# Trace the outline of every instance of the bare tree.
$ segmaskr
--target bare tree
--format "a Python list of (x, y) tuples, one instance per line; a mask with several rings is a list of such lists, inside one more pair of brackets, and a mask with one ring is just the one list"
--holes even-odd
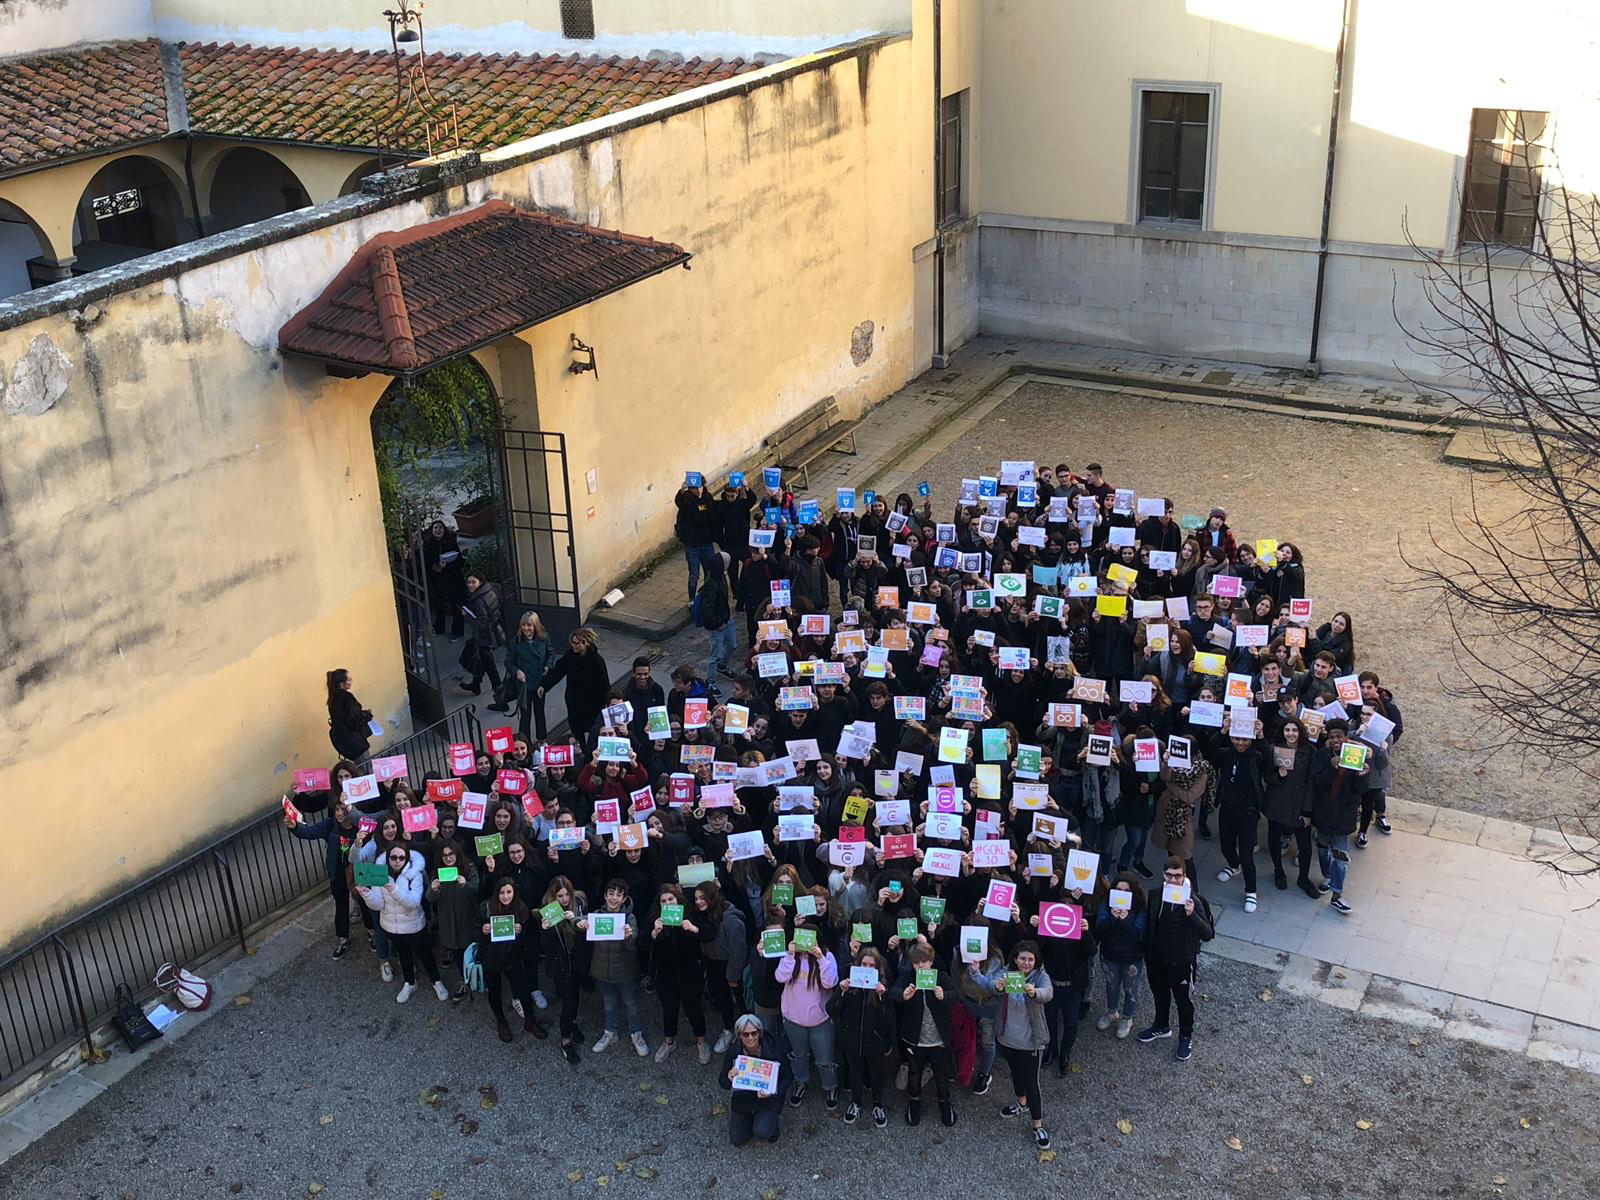
[(1546, 763), (1574, 769), (1579, 779), (1556, 818), (1568, 851), (1547, 856), (1553, 868), (1574, 877), (1600, 873), (1600, 757), (1600, 374), (1600, 201), (1558, 190), (1549, 197), (1550, 214), (1533, 213), (1531, 246), (1516, 248), (1466, 237), (1452, 254), (1411, 245), (1426, 260), (1425, 288), (1431, 314), (1419, 323), (1400, 321), (1414, 344), (1461, 386), (1429, 386), (1457, 403), (1462, 424), (1481, 427), (1494, 464), (1486, 476), (1473, 478), (1469, 503), (1452, 513), (1454, 532), (1429, 529), (1429, 546), (1406, 559), (1426, 588), (1438, 593), (1450, 623), (1462, 683), (1453, 690), (1481, 706), (1490, 718), (1490, 746), (1525, 756), (1530, 773)]

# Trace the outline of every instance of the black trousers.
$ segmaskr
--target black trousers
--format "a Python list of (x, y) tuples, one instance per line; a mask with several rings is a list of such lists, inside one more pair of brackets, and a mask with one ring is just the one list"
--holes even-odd
[(1386, 815), (1386, 789), (1368, 789), (1362, 796), (1359, 827), (1360, 834), (1365, 834), (1371, 823), (1374, 816), (1382, 817)]
[(329, 889), (334, 905), (334, 920), (336, 937), (340, 939), (348, 939), (351, 930), (350, 913), (350, 893), (346, 875), (341, 865), (340, 870), (329, 878)]
[(559, 1025), (560, 1037), (563, 1043), (576, 1041), (578, 1032), (577, 1017), (579, 1008), (580, 980), (576, 975), (569, 974), (566, 978), (555, 983), (559, 1006)]
[(425, 927), (418, 932), (406, 934), (390, 932), (389, 937), (399, 962), (404, 983), (411, 984), (416, 983), (416, 967), (419, 963), (430, 982), (438, 982), (441, 977), (432, 949), (433, 940), (432, 933)]
[(888, 1079), (894, 1070), (893, 1055), (864, 1056), (857, 1050), (847, 1046), (843, 1050), (848, 1073), (849, 1089), (857, 1106), (865, 1104), (865, 1096), (869, 1088), (873, 1106), (882, 1107)]
[(1073, 987), (1067, 983), (1054, 981), (1052, 1000), (1045, 1005), (1045, 1015), (1049, 1032), (1050, 1043), (1063, 1067), (1068, 1063), (1077, 1037), (1081, 1006), (1084, 996), (1083, 989)]
[(954, 1073), (951, 1051), (949, 1047), (941, 1045), (936, 1047), (907, 1047), (909, 1054), (908, 1096), (913, 1099), (920, 1099), (924, 1070), (932, 1069), (938, 1099), (944, 1101), (950, 1099), (952, 1078)]
[(1282, 860), (1282, 842), (1292, 835), (1296, 844), (1298, 882), (1308, 882), (1310, 865), (1312, 858), (1312, 831), (1296, 818), (1289, 826), (1269, 821), (1269, 850), (1276, 874), (1286, 875)]
[(1233, 805), (1226, 805), (1219, 808), (1219, 836), (1220, 846), (1228, 866), (1236, 870), (1242, 870), (1246, 892), (1253, 893), (1257, 891), (1257, 878), (1254, 857), (1259, 811), (1254, 808), (1243, 808)]
[(469, 685), (471, 689), (478, 689), (486, 673), (493, 692), (498, 693), (502, 684), (502, 680), (492, 647), (484, 645), (473, 638), (468, 645), (476, 648), (476, 668), (472, 674)]
[(498, 1025), (508, 1025), (503, 1006), (502, 987), (504, 981), (509, 983), (512, 997), (522, 1005), (525, 1016), (533, 1014), (535, 1009), (528, 980), (519, 965), (503, 970), (485, 968), (484, 976), (488, 1005)]
[(1024, 1050), (1002, 1045), (1000, 1050), (1008, 1065), (1012, 1076), (1014, 1093), (1018, 1100), (1025, 1103), (1031, 1119), (1035, 1121), (1042, 1121), (1042, 1097), (1039, 1084), (1041, 1053), (1035, 1050)]
[(735, 998), (732, 989), (725, 976), (726, 964), (708, 959), (706, 991), (713, 1007), (722, 1018), (725, 1030), (732, 1034), (733, 1028), (737, 1015)]
[(1158, 1028), (1170, 1028), (1171, 1005), (1176, 1002), (1179, 1020), (1179, 1036), (1185, 1038), (1192, 1037), (1195, 1011), (1190, 989), (1193, 973), (1193, 963), (1173, 964), (1151, 960), (1148, 964), (1148, 977), (1155, 1003), (1154, 1025)]
[(518, 730), (519, 735), (526, 740), (530, 740), (530, 721), (539, 741), (545, 741), (548, 733), (544, 698), (537, 695), (537, 687), (525, 687), (520, 688)]
[(681, 987), (678, 978), (669, 971), (659, 971), (656, 977), (656, 996), (661, 1005), (664, 1038), (675, 1040), (678, 1032), (680, 1010), (685, 1015), (696, 1038), (704, 1038), (706, 1034), (706, 1019), (702, 996), (703, 989), (692, 980), (687, 987)]

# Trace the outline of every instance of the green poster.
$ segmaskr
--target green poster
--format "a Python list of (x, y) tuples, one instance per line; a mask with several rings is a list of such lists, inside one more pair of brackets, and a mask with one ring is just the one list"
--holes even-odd
[(920, 916), (923, 923), (935, 925), (942, 920), (946, 906), (946, 902), (943, 898), (929, 897), (921, 897), (920, 902)]
[(902, 942), (915, 941), (918, 932), (916, 919), (910, 917), (897, 919), (896, 928), (897, 935)]
[(1035, 746), (1019, 746), (1017, 757), (1017, 768), (1019, 772), (1035, 775), (1040, 773), (1042, 764), (1040, 748)]
[(677, 870), (680, 887), (690, 888), (702, 883), (714, 881), (715, 877), (715, 865), (711, 863), (692, 863), (679, 866)]
[(796, 930), (794, 934), (794, 946), (799, 951), (808, 952), (817, 948), (817, 932), (812, 929), (801, 928)]
[(353, 863), (353, 875), (356, 886), (373, 887), (381, 887), (387, 884), (390, 878), (386, 864), (379, 862), (373, 863)]
[(542, 919), (552, 927), (560, 923), (564, 918), (564, 911), (558, 902), (552, 901), (542, 907), (539, 911)]
[(1005, 990), (1007, 994), (1024, 994), (1026, 982), (1024, 975), (1019, 972), (1007, 972), (1005, 976)]
[(661, 706), (654, 706), (647, 709), (647, 733), (649, 737), (653, 738), (670, 736), (670, 725), (669, 716), (666, 708)]
[(761, 951), (763, 956), (769, 958), (782, 957), (787, 949), (785, 932), (781, 929), (764, 930), (761, 937)]
[(982, 756), (985, 761), (1002, 761), (1008, 756), (1009, 748), (1007, 731), (1003, 728), (983, 728), (982, 733)]
[(454, 883), (459, 881), (460, 875), (459, 868), (453, 867), (440, 867), (437, 871), (437, 880), (441, 883)]
[(681, 927), (684, 919), (684, 906), (680, 904), (668, 904), (661, 907), (661, 920), (664, 926), (673, 927)]
[(937, 986), (937, 970), (933, 968), (918, 968), (915, 973), (915, 987), (919, 990), (932, 990)]
[(864, 946), (872, 943), (872, 928), (870, 923), (858, 922), (852, 924), (851, 939)]
[(504, 853), (504, 843), (503, 836), (499, 833), (494, 834), (476, 836), (474, 840), (476, 853), (480, 857), (487, 857)]
[(495, 942), (511, 941), (515, 939), (515, 917), (511, 915), (490, 916), (490, 941)]
[(773, 885), (772, 892), (772, 903), (782, 907), (793, 907), (795, 896), (793, 885), (787, 884)]

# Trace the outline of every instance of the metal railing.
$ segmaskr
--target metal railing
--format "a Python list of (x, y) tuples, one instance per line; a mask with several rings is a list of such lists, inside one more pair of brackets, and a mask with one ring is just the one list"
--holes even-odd
[[(93, 1034), (114, 1013), (116, 988), (125, 983), (141, 999), (153, 993), (152, 976), (164, 961), (190, 966), (236, 941), (244, 952), (248, 936), (288, 907), (327, 886), (325, 848), (321, 842), (290, 837), (283, 831), (281, 810), (275, 807), (127, 890), (62, 925), (0, 962), (0, 1094), (5, 1092), (76, 1043), (91, 1046)], [(429, 771), (449, 778), (448, 743), (482, 744), (482, 728), (470, 703), (429, 727), (377, 752), (377, 756), (406, 754), (410, 781), (417, 786)]]

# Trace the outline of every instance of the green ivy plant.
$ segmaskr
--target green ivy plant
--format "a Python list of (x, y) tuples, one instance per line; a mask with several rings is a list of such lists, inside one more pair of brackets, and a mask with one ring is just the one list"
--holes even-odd
[[(397, 380), (382, 395), (371, 418), (380, 494), (387, 536), (393, 550), (403, 552), (414, 535), (440, 515), (446, 495), (426, 482), (425, 461), (453, 446), (467, 452), (488, 434), (503, 428), (503, 413), (492, 385), (482, 368), (470, 357), (442, 364), (409, 381)], [(466, 470), (470, 500), (488, 493), (487, 465), (480, 462)]]

